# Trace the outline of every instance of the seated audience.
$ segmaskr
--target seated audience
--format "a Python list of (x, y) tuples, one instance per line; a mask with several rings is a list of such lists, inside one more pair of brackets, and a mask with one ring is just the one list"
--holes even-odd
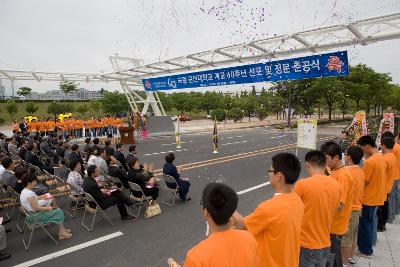
[(113, 206), (117, 205), (121, 218), (121, 220), (130, 220), (134, 219), (134, 216), (128, 214), (127, 210), (125, 206), (131, 207), (137, 203), (132, 200), (122, 192), (117, 189), (108, 190), (100, 188), (96, 180), (99, 174), (98, 168), (95, 164), (88, 167), (88, 176), (84, 178), (83, 186), (83, 190), (91, 195), (96, 201), (103, 210)]
[(120, 162), (122, 166), (125, 170), (126, 171), (128, 171), (128, 167), (127, 166), (125, 157), (123, 151), (123, 145), (121, 144), (117, 144), (116, 146), (116, 150), (114, 154), (114, 157)]
[(90, 147), (91, 148), (93, 144), (93, 143), (91, 139), (92, 138), (87, 137), (86, 139), (85, 137), (85, 143), (86, 143), (84, 147), (84, 153), (87, 153)]
[(125, 188), (130, 188), (128, 183), (128, 179), (127, 174), (125, 171), (118, 167), (117, 162), (117, 160), (112, 156), (108, 156), (106, 160), (108, 167), (108, 174), (111, 176), (118, 178), (121, 182), (121, 183), (124, 187)]
[(107, 156), (113, 156), (115, 152), (115, 150), (110, 146), (111, 144), (111, 140), (109, 139), (108, 138), (105, 142), (105, 146), (104, 148), (106, 152)]
[[(136, 158), (131, 161), (131, 165), (130, 167), (131, 169), (128, 173), (128, 180), (137, 184), (140, 186), (146, 196), (151, 196), (153, 200), (157, 199), (159, 191), (159, 189), (157, 185), (157, 182), (152, 173), (153, 169), (151, 165), (148, 169), (147, 165), (142, 169), (138, 160)], [(134, 197), (141, 197), (141, 193), (139, 192), (133, 192)]]
[(129, 150), (129, 154), (126, 156), (126, 160), (128, 167), (129, 169), (131, 165), (130, 163), (135, 157), (136, 159), (136, 146), (134, 145), (130, 145), (128, 149)]
[[(175, 159), (174, 153), (168, 153), (165, 157), (166, 162), (163, 167), (163, 174), (169, 175), (176, 179), (179, 189), (178, 194), (179, 192), (179, 196), (182, 201), (188, 201), (192, 199), (188, 197), (187, 198), (188, 191), (189, 193), (190, 182), (187, 180), (182, 179), (180, 175), (180, 170), (173, 163)], [(167, 186), (171, 188), (176, 185), (168, 183)]]
[(75, 196), (83, 195), (84, 192), (83, 191), (82, 184), (83, 186), (83, 179), (81, 174), (80, 173), (81, 168), (80, 163), (78, 159), (75, 159), (71, 161), (69, 166), (71, 171), (70, 172), (68, 175), (67, 182), (69, 184), (73, 186), (75, 190), (71, 192)]
[(31, 173), (27, 173), (22, 177), (22, 181), (24, 188), (21, 193), (20, 197), (20, 201), (22, 206), (25, 210), (29, 212), (27, 215), (27, 223), (33, 223), (33, 219), (32, 216), (34, 216), (37, 221), (44, 224), (53, 223), (58, 225), (58, 237), (60, 240), (69, 238), (72, 236), (71, 231), (64, 227), (63, 220), (64, 222), (64, 212), (60, 209), (56, 207), (52, 197), (49, 200), (47, 195), (37, 196), (33, 190), (37, 183), (37, 178), (35, 174)]
[(3, 167), (5, 168), (5, 170), (2, 176), (3, 183), (7, 185), (12, 187), (17, 193), (21, 192), (23, 188), (21, 181), (22, 180), (18, 180), (14, 172), (16, 167), (15, 161), (12, 160), (11, 157), (4, 157), (1, 162)]
[(75, 144), (71, 146), (71, 149), (72, 151), (69, 157), (69, 162), (73, 162), (71, 161), (77, 158), (80, 163), (81, 167), (81, 173), (82, 175), (86, 173), (85, 172), (84, 163), (79, 150), (79, 146), (76, 144)]
[(105, 158), (106, 160), (106, 151), (103, 149), (99, 149), (97, 152), (97, 157), (95, 161), (95, 165), (99, 167), (100, 171), (102, 171), (104, 173), (108, 174), (108, 169), (107, 164)]
[(98, 157), (94, 154), (98, 152), (93, 149), (94, 148), (89, 148), (86, 155), (86, 161), (88, 166), (91, 165), (96, 165), (95, 162), (95, 161), (97, 158)]
[[(202, 207), (202, 214), (209, 226), (210, 232), (209, 236), (187, 252), (187, 254), (184, 266), (192, 267), (196, 266), (209, 267), (225, 266), (236, 267), (254, 267), (259, 266), (257, 254), (257, 243), (253, 236), (247, 231), (232, 229), (230, 223), (230, 218), (237, 208), (238, 202), (238, 197), (235, 191), (227, 185), (220, 183), (209, 183), (203, 190), (201, 203)], [(168, 263), (170, 267), (180, 267), (174, 260), (169, 258)]]
[(51, 174), (54, 174), (54, 170), (52, 167), (45, 165), (41, 162), (39, 158), (34, 151), (37, 149), (37, 143), (33, 143), (28, 146), (27, 151), (25, 155), (25, 161), (32, 164), (36, 166), (42, 170), (45, 170)]

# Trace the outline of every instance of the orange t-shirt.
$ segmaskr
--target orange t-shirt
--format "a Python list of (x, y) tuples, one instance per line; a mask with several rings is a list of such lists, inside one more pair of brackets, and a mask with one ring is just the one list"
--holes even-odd
[(363, 171), (359, 166), (355, 165), (347, 167), (351, 174), (354, 180), (353, 187), (353, 201), (352, 210), (358, 211), (362, 209), (363, 198), (365, 183), (365, 176)]
[(384, 154), (384, 159), (386, 163), (386, 192), (387, 194), (391, 192), (393, 185), (397, 175), (397, 161), (396, 157), (394, 153), (386, 153), (388, 154)]
[(260, 267), (291, 267), (299, 265), (300, 243), (301, 224), (304, 212), (304, 206), (300, 198), (295, 192), (277, 195), (270, 199), (261, 203), (251, 214), (244, 218), (244, 222), (247, 229), (255, 238), (257, 242), (257, 254), (260, 259)]
[(300, 241), (301, 247), (309, 249), (320, 249), (330, 247), (330, 227), (336, 210), (339, 206), (340, 196), (341, 191), (339, 183), (334, 179), (325, 175), (317, 174), (308, 178), (299, 180), (295, 183), (294, 192), (300, 196), (304, 205), (304, 215), (302, 225)]
[(395, 144), (393, 148), (393, 152), (395, 155), (397, 160), (396, 165), (397, 173), (396, 171), (396, 176), (395, 180), (399, 180), (400, 178), (400, 144), (396, 143)]
[(354, 181), (353, 177), (347, 167), (342, 167), (336, 170), (331, 173), (331, 177), (338, 181), (340, 185), (341, 190), (340, 199), (340, 203), (344, 204), (344, 207), (340, 210), (336, 210), (331, 227), (330, 232), (332, 234), (342, 235), (346, 233), (348, 229), (348, 224), (350, 219), (353, 203), (353, 187)]
[(363, 204), (369, 206), (379, 206), (383, 205), (386, 198), (386, 164), (383, 157), (382, 153), (375, 153), (367, 159), (364, 163), (363, 171), (365, 175), (365, 181), (366, 183), (365, 187), (364, 192)]
[(185, 267), (212, 267), (223, 266), (240, 267), (244, 266), (253, 267), (258, 266), (257, 248), (257, 244), (253, 236), (249, 232), (241, 230), (228, 230), (226, 231), (214, 233), (191, 249), (188, 251), (184, 266)]

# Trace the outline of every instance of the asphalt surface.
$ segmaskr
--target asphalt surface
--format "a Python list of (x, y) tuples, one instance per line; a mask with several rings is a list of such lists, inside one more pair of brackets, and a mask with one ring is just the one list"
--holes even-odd
[[(19, 264), (111, 234), (121, 231), (122, 235), (91, 246), (85, 247), (56, 258), (49, 259), (35, 266), (143, 266), (167, 266), (166, 261), (170, 256), (182, 263), (188, 250), (204, 238), (206, 229), (206, 225), (201, 213), (200, 202), (202, 190), (207, 183), (213, 181), (223, 182), (229, 185), (239, 192), (266, 182), (266, 169), (273, 155), (280, 152), (296, 152), (294, 145), (296, 141), (296, 132), (278, 131), (271, 128), (260, 127), (256, 128), (232, 130), (219, 133), (220, 153), (212, 154), (212, 132), (187, 134), (182, 137), (182, 148), (177, 152), (174, 137), (152, 138), (140, 140), (137, 146), (138, 156), (141, 162), (154, 163), (156, 169), (162, 169), (165, 153), (160, 152), (174, 151), (176, 156), (176, 165), (183, 165), (182, 176), (189, 178), (192, 184), (190, 194), (192, 201), (184, 203), (177, 199), (175, 206), (171, 207), (161, 204), (161, 193), (158, 199), (162, 209), (162, 215), (145, 220), (143, 214), (135, 221), (121, 221), (116, 208), (109, 208), (106, 212), (115, 225), (111, 225), (99, 216), (96, 220), (93, 232), (89, 232), (81, 226), (83, 211), (79, 211), (74, 219), (66, 215), (65, 225), (72, 230), (73, 235), (71, 239), (60, 241), (56, 246), (47, 235), (40, 230), (35, 231), (32, 242), (30, 251), (25, 251), (22, 244), (22, 236), (15, 227), (16, 215), (8, 226), (14, 230), (7, 235), (7, 248), (4, 252), (13, 254), (11, 259), (0, 263), (0, 266), (11, 266)], [(238, 211), (245, 215), (250, 213), (259, 203), (271, 197), (273, 193), (272, 188), (268, 185), (240, 195)], [(326, 140), (340, 132), (340, 126), (323, 126), (319, 128), (318, 140)], [(304, 159), (305, 149), (299, 149), (298, 153), (299, 159)], [(56, 236), (56, 225), (48, 228), (52, 234)], [(321, 145), (322, 141), (318, 141), (317, 147)]]

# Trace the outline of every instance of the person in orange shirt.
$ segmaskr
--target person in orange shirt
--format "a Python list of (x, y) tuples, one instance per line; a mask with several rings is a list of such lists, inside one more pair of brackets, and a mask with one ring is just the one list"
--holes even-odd
[(378, 152), (374, 139), (370, 136), (362, 136), (357, 142), (362, 148), (364, 152), (364, 155), (368, 157), (364, 163), (363, 171), (365, 175), (365, 183), (362, 212), (359, 222), (358, 241), (357, 239), (358, 250), (357, 254), (363, 257), (371, 258), (373, 255), (373, 249), (372, 247), (376, 232), (377, 223), (375, 218), (377, 206), (383, 205), (386, 197), (386, 164), (381, 153)]
[(249, 215), (244, 218), (236, 211), (233, 215), (233, 221), (237, 229), (247, 229), (255, 238), (257, 242), (257, 252), (260, 262), (260, 267), (293, 267), (299, 265), (300, 247), (300, 240), (301, 226), (304, 213), (304, 206), (300, 198), (292, 189), (299, 176), (301, 169), (301, 163), (295, 155), (288, 153), (280, 153), (272, 157), (272, 164), (268, 170), (268, 175), (270, 183), (276, 192), (272, 198), (259, 204), (257, 208)]
[(301, 247), (300, 254), (300, 267), (306, 267), (310, 266), (325, 267), (330, 253), (330, 227), (336, 210), (339, 206), (341, 189), (339, 183), (334, 179), (325, 175), (326, 163), (325, 155), (320, 151), (315, 150), (307, 153), (305, 157), (305, 167), (307, 172), (310, 177), (305, 179), (300, 179), (295, 185), (294, 190), (301, 198), (304, 205), (304, 215), (302, 223), (300, 242)]
[(353, 188), (353, 200), (352, 211), (349, 223), (348, 231), (346, 233), (343, 237), (341, 247), (343, 266), (349, 266), (349, 264), (356, 264), (355, 257), (354, 257), (357, 246), (357, 239), (359, 220), (361, 212), (363, 197), (365, 182), (365, 176), (363, 170), (359, 166), (360, 163), (364, 155), (363, 149), (359, 146), (352, 146), (348, 148), (347, 153), (345, 159), (346, 165), (354, 179)]
[(12, 131), (15, 132), (20, 132), (19, 124), (17, 120), (14, 119), (13, 122), (12, 127)]
[(377, 230), (381, 232), (386, 231), (386, 223), (388, 220), (388, 216), (389, 210), (388, 201), (389, 195), (392, 190), (393, 185), (397, 174), (396, 164), (397, 164), (396, 156), (393, 152), (394, 143), (394, 139), (390, 137), (385, 137), (381, 139), (381, 147), (384, 155), (384, 159), (386, 163), (386, 192), (387, 196), (384, 205), (378, 207), (377, 211), (378, 219), (378, 223)]
[(342, 267), (343, 265), (341, 253), (341, 241), (342, 237), (347, 231), (352, 209), (353, 199), (353, 186), (354, 180), (348, 169), (343, 165), (341, 148), (338, 144), (332, 141), (328, 141), (321, 146), (321, 151), (325, 154), (327, 162), (327, 166), (332, 170), (331, 177), (338, 181), (341, 187), (340, 204), (334, 216), (330, 231), (331, 237), (331, 252), (335, 254), (334, 262), (333, 266), (338, 267)]
[(388, 203), (388, 218), (387, 222), (392, 224), (395, 219), (396, 215), (400, 213), (400, 192), (398, 191), (398, 187), (400, 187), (400, 179), (399, 181), (400, 173), (400, 145), (396, 140), (399, 137), (395, 137), (393, 133), (388, 131), (388, 132), (383, 133), (381, 137), (382, 139), (388, 137), (394, 139), (395, 139), (395, 143), (393, 149), (393, 153), (395, 154), (396, 158), (396, 175), (390, 194), (389, 192)]
[[(235, 191), (225, 184), (213, 182), (208, 184), (203, 190), (201, 204), (203, 208), (202, 212), (204, 217), (208, 222), (210, 234), (206, 239), (202, 241), (190, 250), (187, 254), (184, 267), (196, 267), (200, 266), (205, 267), (230, 266), (231, 267), (254, 267), (258, 266), (257, 248), (257, 244), (255, 239), (249, 232), (241, 230), (231, 229), (230, 219), (237, 207), (238, 201), (238, 197)], [(179, 265), (172, 259), (168, 259), (168, 263), (170, 267), (178, 267)]]

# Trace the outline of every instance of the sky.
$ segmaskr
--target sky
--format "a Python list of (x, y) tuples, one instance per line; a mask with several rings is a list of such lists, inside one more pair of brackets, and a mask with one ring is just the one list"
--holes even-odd
[[(146, 64), (188, 54), (253, 40), (317, 27), (349, 22), (359, 19), (392, 13), (400, 11), (400, 0), (227, 0), (98, 0), (0, 0), (0, 69), (82, 72), (90, 72), (111, 71), (109, 56), (116, 55), (143, 59)], [(400, 56), (400, 40), (393, 40), (366, 46), (348, 47), (350, 64), (364, 63), (380, 72), (391, 73), (394, 83), (400, 83), (400, 66), (397, 61)], [(16, 88), (27, 85), (37, 92), (58, 89), (58, 82), (16, 82)], [(81, 83), (80, 87), (97, 90), (102, 87), (112, 90), (121, 90), (118, 84)], [(6, 94), (10, 94), (9, 82), (3, 81), (6, 86)]]

